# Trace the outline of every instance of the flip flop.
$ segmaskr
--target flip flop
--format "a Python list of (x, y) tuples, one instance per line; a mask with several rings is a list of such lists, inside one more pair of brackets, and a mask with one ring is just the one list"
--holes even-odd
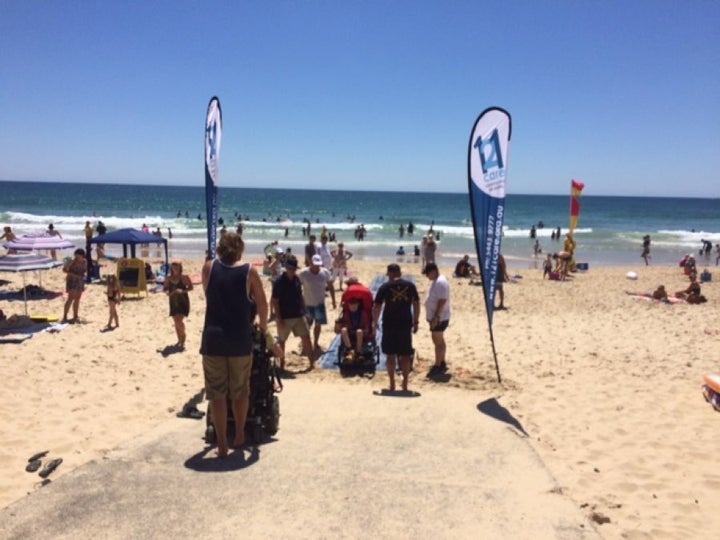
[(61, 458), (56, 458), (46, 465), (44, 469), (38, 475), (43, 478), (47, 478), (64, 460)]
[(31, 473), (37, 471), (40, 467), (42, 463), (43, 462), (39, 459), (35, 459), (31, 461), (30, 461), (26, 467), (25, 469), (26, 471)]
[(177, 417), (183, 418), (202, 419), (205, 415), (205, 413), (201, 411), (194, 407), (188, 407), (177, 413)]
[(49, 452), (50, 451), (43, 451), (35, 454), (29, 458), (28, 457), (28, 462), (32, 462), (40, 459), (46, 456)]

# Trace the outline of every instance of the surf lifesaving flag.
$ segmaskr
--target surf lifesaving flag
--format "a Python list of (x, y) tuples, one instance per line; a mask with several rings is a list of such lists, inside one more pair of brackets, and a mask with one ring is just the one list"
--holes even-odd
[(496, 357), (492, 329), (495, 296), (498, 273), (498, 263), (501, 251), (502, 231), (505, 208), (509, 143), (511, 136), (511, 116), (506, 110), (496, 107), (492, 107), (485, 110), (477, 119), (471, 133), (468, 152), (468, 165), (469, 193), (476, 247), (482, 281), (491, 340), (498, 378), (500, 382), (500, 375)]
[(219, 99), (215, 96), (210, 99), (207, 111), (205, 126), (205, 181), (206, 203), (207, 234), (208, 242), (207, 259), (214, 259), (215, 255), (218, 215), (217, 191), (219, 180), (219, 163), (222, 134), (222, 113)]
[(584, 184), (573, 179), (571, 182), (571, 189), (570, 222), (569, 233), (572, 234), (577, 225), (580, 209), (579, 199), (584, 188)]

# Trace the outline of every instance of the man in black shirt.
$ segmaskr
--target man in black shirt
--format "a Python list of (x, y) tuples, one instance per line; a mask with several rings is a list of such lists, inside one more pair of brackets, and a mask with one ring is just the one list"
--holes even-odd
[(374, 301), (373, 312), (373, 330), (377, 331), (380, 315), (382, 311), (382, 328), (381, 349), (387, 356), (387, 368), (390, 390), (395, 391), (395, 364), (398, 357), (402, 376), (402, 390), (407, 390), (408, 380), (411, 364), (411, 357), (413, 353), (412, 342), (412, 333), (417, 332), (420, 311), (419, 296), (416, 287), (412, 282), (402, 279), (399, 264), (390, 264), (387, 268), (388, 281), (379, 288)]
[[(315, 360), (310, 337), (310, 333), (306, 318), (306, 307), (303, 299), (301, 283), (297, 275), (298, 261), (293, 255), (285, 260), (285, 270), (273, 284), (271, 300), (277, 328), (278, 340), (281, 347), (285, 352), (285, 343), (291, 332), (297, 337), (301, 338), (303, 353), (307, 355), (310, 361), (310, 368), (313, 369)], [(280, 369), (284, 371), (285, 361), (284, 354), (280, 361)]]

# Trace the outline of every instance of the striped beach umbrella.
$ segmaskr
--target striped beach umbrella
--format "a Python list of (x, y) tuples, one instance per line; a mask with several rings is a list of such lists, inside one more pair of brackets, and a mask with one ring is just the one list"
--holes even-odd
[(6, 249), (11, 250), (25, 251), (40, 250), (68, 249), (75, 247), (73, 243), (58, 236), (44, 235), (25, 235), (3, 244)]
[(46, 270), (64, 265), (61, 261), (56, 261), (49, 257), (34, 253), (25, 253), (21, 254), (7, 254), (0, 257), (0, 272), (21, 272), (23, 279), (23, 290), (25, 314), (27, 317), (27, 289), (26, 285), (25, 272)]

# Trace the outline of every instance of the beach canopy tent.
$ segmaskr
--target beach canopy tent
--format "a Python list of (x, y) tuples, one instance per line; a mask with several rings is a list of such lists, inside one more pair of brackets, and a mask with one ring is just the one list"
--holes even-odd
[(139, 244), (163, 244), (165, 253), (165, 264), (168, 264), (168, 252), (167, 239), (135, 229), (129, 228), (125, 228), (102, 235), (94, 236), (89, 243), (98, 244), (123, 244), (123, 257), (128, 258), (127, 250), (130, 246), (130, 258), (136, 258), (136, 246)]
[(61, 261), (56, 261), (49, 257), (40, 254), (32, 253), (25, 253), (23, 254), (7, 254), (0, 257), (0, 272), (18, 272), (22, 273), (23, 281), (23, 293), (25, 313), (27, 317), (27, 288), (25, 276), (25, 272), (45, 270), (64, 265)]

